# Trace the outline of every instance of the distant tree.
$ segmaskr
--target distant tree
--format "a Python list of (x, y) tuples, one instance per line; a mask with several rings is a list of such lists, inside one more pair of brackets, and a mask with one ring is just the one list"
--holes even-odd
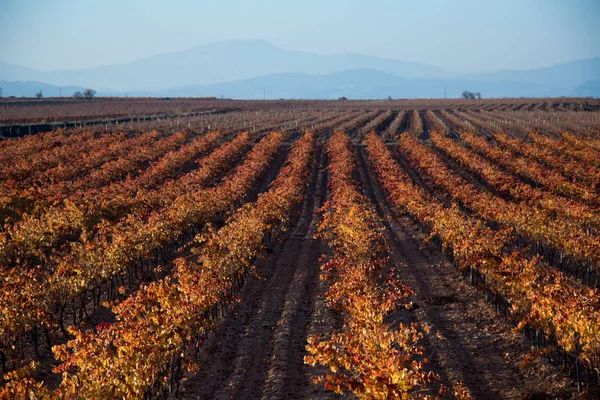
[(37, 99), (41, 99), (43, 96), (42, 90), (39, 91), (39, 92), (35, 94), (35, 98)]
[(348, 98), (344, 96), (340, 97), (339, 96), (338, 100), (348, 100)]
[(462, 92), (462, 97), (465, 99), (481, 99), (482, 97), (480, 92), (471, 92), (466, 90)]
[(79, 91), (77, 91), (73, 93), (73, 97), (77, 99), (81, 99), (83, 96), (81, 92)]
[(388, 96), (387, 100), (391, 100), (389, 101), (393, 100), (392, 96)]
[(85, 89), (83, 93), (83, 97), (88, 100), (91, 100), (96, 93), (96, 91), (88, 88), (89, 89)]

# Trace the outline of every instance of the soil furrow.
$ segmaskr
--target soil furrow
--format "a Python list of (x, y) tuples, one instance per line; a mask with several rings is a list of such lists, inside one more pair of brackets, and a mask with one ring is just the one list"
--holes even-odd
[[(304, 348), (307, 336), (307, 331), (315, 298), (313, 294), (319, 282), (319, 257), (322, 252), (323, 244), (318, 240), (314, 239), (315, 229), (315, 216), (324, 201), (325, 169), (324, 157), (322, 154), (317, 177), (314, 195), (309, 198), (305, 204), (300, 221), (292, 233), (293, 237), (301, 241), (300, 266), (295, 272), (286, 294), (282, 312), (275, 328), (268, 371), (263, 390), (262, 398), (302, 398), (297, 396), (301, 393), (303, 388), (311, 384), (309, 376), (298, 372), (302, 370), (304, 356), (306, 352)], [(307, 246), (310, 257), (303, 257)]]

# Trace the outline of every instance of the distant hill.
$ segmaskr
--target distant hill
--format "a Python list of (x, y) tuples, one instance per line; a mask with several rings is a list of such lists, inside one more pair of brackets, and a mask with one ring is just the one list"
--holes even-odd
[(600, 57), (590, 59), (580, 60), (567, 63), (562, 63), (547, 67), (527, 70), (503, 70), (493, 73), (476, 75), (470, 76), (475, 80), (482, 81), (501, 81), (524, 82), (542, 84), (549, 84), (556, 85), (561, 84), (573, 86), (574, 85), (580, 85), (587, 81), (600, 80)]
[(109, 89), (122, 91), (129, 90), (148, 90), (165, 89), (194, 83), (199, 84), (210, 84), (252, 78), (258, 76), (276, 73), (326, 74), (361, 68), (370, 68), (404, 77), (427, 77), (448, 75), (445, 71), (425, 64), (354, 54), (320, 55), (296, 51), (288, 51), (263, 41), (239, 41), (235, 40), (215, 43), (196, 47), (183, 51), (156, 55), (125, 64), (105, 66), (74, 70), (39, 71), (0, 62), (0, 79), (11, 80), (33, 80), (46, 82), (57, 85), (75, 84), (100, 90)]
[[(575, 95), (576, 87), (567, 90), (546, 85), (526, 82), (488, 81), (475, 81), (468, 79), (447, 78), (407, 79), (372, 69), (358, 69), (324, 75), (315, 75), (295, 73), (281, 74), (271, 74), (254, 78), (210, 85), (187, 85), (172, 89), (155, 91), (137, 91), (128, 93), (134, 96), (159, 96), (180, 97), (209, 96), (244, 99), (263, 99), (263, 89), (267, 99), (289, 98), (308, 99), (336, 99), (340, 97), (346, 97), (350, 99), (420, 98), (444, 98), (444, 90), (448, 98), (458, 98), (464, 89), (482, 93), (486, 97), (544, 97), (570, 95)], [(118, 95), (121, 93), (109, 92), (101, 95)]]
[(197, 96), (203, 96), (207, 93), (213, 93), (209, 96), (238, 98), (263, 99), (263, 90), (268, 98), (301, 98), (336, 99), (343, 96), (351, 98), (369, 98), (375, 93), (389, 93), (392, 89), (404, 86), (406, 80), (394, 75), (371, 69), (359, 69), (323, 75), (314, 75), (297, 73), (271, 74), (249, 79), (210, 85), (189, 85), (164, 92), (166, 95), (177, 96), (185, 96), (193, 93)]
[[(240, 99), (263, 99), (263, 94), (269, 99), (289, 98), (306, 99), (334, 99), (345, 97), (350, 99), (421, 98), (441, 98), (445, 95), (450, 98), (460, 97), (463, 89), (482, 93), (484, 97), (548, 97), (571, 96), (584, 97), (591, 96), (600, 97), (600, 81), (590, 81), (578, 86), (551, 85), (518, 81), (477, 81), (469, 79), (446, 78), (406, 79), (394, 75), (371, 69), (356, 69), (330, 74), (316, 75), (297, 73), (271, 74), (248, 79), (207, 85), (191, 84), (170, 89), (143, 91), (98, 91), (99, 96), (120, 96), (191, 97), (222, 97)], [(45, 97), (58, 96), (60, 87), (39, 82), (12, 82), (0, 81), (0, 87), (3, 87), (5, 97), (12, 95), (32, 97), (41, 89)], [(83, 91), (81, 87), (70, 86), (62, 88), (62, 96), (71, 96), (74, 91)]]
[[(262, 99), (264, 87), (268, 98), (336, 98), (344, 96), (350, 98), (424, 98), (459, 97), (463, 90), (478, 92), (487, 97), (600, 96), (600, 57), (529, 70), (504, 70), (492, 73), (459, 76), (425, 64), (354, 54), (319, 55), (303, 52), (285, 50), (264, 41), (238, 41), (234, 40), (199, 46), (183, 51), (156, 55), (125, 64), (73, 70), (41, 71), (0, 62), (0, 79), (14, 82), (11, 89), (4, 88), (4, 95), (30, 96), (41, 89), (48, 92), (47, 97), (59, 92), (51, 87), (74, 85), (93, 88), (101, 95), (207, 96)], [(39, 88), (31, 89), (26, 86), (31, 83), (22, 81), (35, 81)], [(39, 81), (49, 85), (47, 90), (40, 86)], [(62, 95), (71, 95), (67, 89)]]
[(574, 95), (580, 97), (590, 97), (588, 96), (596, 97), (600, 97), (600, 79), (595, 81), (587, 81), (582, 84), (574, 90)]
[(62, 95), (64, 97), (70, 97), (77, 91), (83, 92), (84, 88), (76, 86), (63, 86), (61, 87), (41, 82), (31, 81), (18, 81), (12, 82), (0, 80), (0, 86), (2, 89), (2, 93), (3, 97), (15, 96), (16, 97), (34, 97), (41, 89), (43, 97), (57, 97)]

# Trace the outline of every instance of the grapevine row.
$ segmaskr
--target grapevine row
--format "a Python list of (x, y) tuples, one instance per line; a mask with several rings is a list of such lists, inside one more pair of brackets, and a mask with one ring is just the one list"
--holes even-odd
[(387, 140), (396, 140), (397, 136), (401, 133), (399, 131), (406, 115), (406, 111), (399, 111), (395, 118), (383, 134), (382, 136)]
[(57, 176), (46, 182), (31, 182), (21, 188), (10, 180), (4, 182), (4, 188), (0, 197), (0, 203), (3, 207), (2, 212), (20, 218), (23, 212), (42, 213), (49, 205), (63, 200), (73, 193), (92, 188), (99, 188), (106, 185), (115, 180), (121, 179), (130, 174), (136, 175), (140, 169), (161, 155), (179, 147), (189, 138), (190, 134), (182, 132), (167, 137), (157, 132), (153, 132), (116, 145), (114, 148), (100, 149), (94, 154), (80, 159), (76, 162), (58, 167), (59, 171)]
[(590, 232), (586, 232), (580, 229), (577, 224), (565, 219), (557, 218), (532, 208), (524, 203), (512, 203), (481, 189), (470, 183), (449, 169), (443, 161), (429, 148), (421, 144), (415, 139), (406, 135), (401, 142), (401, 148), (412, 162), (419, 168), (427, 173), (453, 200), (458, 201), (485, 219), (513, 229), (518, 233), (534, 241), (547, 245), (561, 252), (562, 257), (567, 256), (574, 259), (597, 272), (600, 264), (600, 255), (597, 251), (600, 246), (600, 237)]
[(340, 332), (332, 332), (328, 337), (310, 336), (306, 347), (311, 355), (305, 357), (305, 364), (326, 366), (331, 372), (316, 379), (325, 383), (325, 388), (339, 393), (352, 392), (360, 399), (421, 398), (420, 393), (428, 383), (436, 379), (432, 373), (425, 373), (417, 357), (423, 354), (423, 349), (418, 343), (422, 335), (415, 325), (387, 326), (386, 317), (406, 304), (410, 289), (399, 281), (393, 272), (385, 273), (389, 250), (386, 245), (382, 223), (378, 220), (374, 207), (365, 196), (361, 194), (352, 176), (356, 168), (350, 148), (351, 142), (346, 134), (339, 132), (330, 139), (328, 146), (331, 198), (323, 207), (324, 215), (319, 227), (319, 237), (327, 240), (333, 251), (333, 257), (322, 266), (322, 278), (331, 281), (326, 297), (329, 305), (342, 313), (344, 325)]
[(533, 207), (544, 210), (550, 215), (553, 213), (573, 220), (585, 230), (591, 225), (600, 226), (600, 216), (593, 208), (575, 201), (532, 186), (522, 181), (515, 176), (504, 172), (497, 166), (476, 153), (468, 150), (457, 142), (436, 132), (431, 132), (431, 139), (435, 146), (453, 159), (462, 167), (482, 177), (488, 185), (498, 192), (509, 196), (517, 201), (522, 201)]
[(0, 243), (5, 243), (0, 249), (0, 259), (5, 266), (11, 266), (18, 258), (23, 264), (31, 258), (42, 261), (47, 261), (49, 251), (60, 246), (66, 241), (76, 241), (84, 231), (91, 236), (97, 229), (97, 225), (105, 220), (117, 221), (131, 212), (138, 214), (151, 212), (160, 201), (166, 203), (173, 199), (167, 195), (174, 194), (170, 185), (158, 190), (152, 190), (168, 179), (177, 178), (184, 165), (192, 163), (198, 156), (206, 153), (217, 145), (217, 141), (221, 135), (217, 131), (195, 139), (190, 143), (178, 149), (167, 153), (137, 177), (130, 176), (124, 181), (115, 181), (100, 189), (93, 188), (74, 193), (68, 200), (51, 207), (41, 215), (25, 215), (22, 220), (7, 229), (0, 237)]
[(45, 187), (66, 180), (72, 181), (79, 178), (88, 173), (97, 169), (107, 162), (115, 161), (121, 157), (128, 155), (134, 150), (144, 146), (150, 146), (158, 140), (165, 138), (165, 135), (156, 131), (139, 135), (129, 138), (124, 134), (107, 135), (98, 139), (80, 143), (76, 146), (70, 146), (64, 149), (58, 154), (36, 154), (22, 160), (17, 161), (13, 168), (5, 170), (2, 182), (5, 189), (18, 189), (22, 190), (34, 187)]
[(580, 149), (592, 148), (596, 153), (600, 152), (600, 130), (595, 137), (589, 138), (590, 137), (585, 138), (577, 135), (571, 132), (563, 131), (560, 137), (570, 144)]
[(101, 149), (105, 149), (111, 146), (117, 146), (127, 138), (126, 133), (117, 133), (109, 135), (97, 135), (93, 132), (84, 132), (77, 134), (68, 134), (63, 129), (40, 135), (37, 140), (19, 140), (11, 141), (14, 145), (4, 149), (0, 153), (0, 163), (3, 167), (0, 176), (3, 182), (10, 179), (20, 181), (42, 173), (47, 170), (55, 168), (68, 162), (76, 154), (82, 156), (90, 154)]
[(225, 226), (218, 231), (209, 230), (198, 239), (200, 245), (196, 258), (178, 259), (174, 276), (148, 285), (132, 297), (113, 308), (119, 321), (112, 324), (102, 324), (90, 331), (73, 331), (76, 337), (66, 345), (57, 347), (55, 351), (62, 363), (56, 370), (63, 372), (63, 380), (58, 390), (50, 391), (29, 378), (15, 379), (6, 386), (0, 398), (19, 393), (35, 394), (39, 398), (57, 399), (70, 398), (144, 398), (149, 395), (159, 393), (166, 387), (172, 388), (182, 361), (189, 365), (193, 360), (193, 349), (201, 344), (207, 332), (215, 324), (214, 313), (215, 307), (222, 306), (234, 300), (232, 294), (244, 274), (263, 251), (265, 235), (285, 227), (291, 213), (300, 203), (306, 193), (316, 149), (316, 138), (308, 132), (291, 150), (287, 163), (268, 191), (255, 202), (247, 204), (234, 213)]
[(565, 179), (569, 180), (575, 184), (584, 187), (593, 192), (598, 190), (598, 186), (600, 183), (600, 170), (593, 165), (573, 160), (569, 158), (569, 152), (558, 155), (554, 155), (549, 149), (528, 143), (526, 141), (512, 138), (505, 134), (497, 133), (495, 136), (497, 143), (502, 147), (512, 152), (516, 157), (520, 157), (524, 156), (534, 162), (538, 162), (562, 173)]
[(530, 133), (529, 136), (538, 147), (550, 149), (555, 155), (566, 155), (572, 158), (585, 162), (586, 164), (593, 165), (597, 168), (600, 168), (600, 151), (596, 151), (591, 147), (574, 145), (563, 139), (553, 139), (547, 136), (536, 133)]
[(522, 176), (536, 184), (541, 186), (554, 193), (562, 195), (569, 198), (578, 199), (589, 205), (596, 207), (600, 205), (600, 201), (596, 194), (586, 189), (567, 180), (561, 175), (538, 164), (522, 158), (516, 157), (510, 152), (491, 145), (483, 138), (467, 132), (462, 132), (461, 137), (469, 146), (479, 153), (497, 163), (507, 170), (518, 175)]
[(359, 137), (362, 137), (371, 131), (375, 130), (387, 120), (393, 116), (391, 109), (380, 114), (371, 120), (371, 121), (358, 130)]
[(484, 278), (487, 287), (508, 301), (513, 316), (521, 327), (528, 325), (541, 330), (555, 339), (559, 347), (568, 352), (573, 352), (594, 368), (600, 364), (600, 292), (575, 282), (556, 270), (545, 267), (538, 257), (528, 258), (517, 250), (511, 250), (514, 242), (507, 231), (493, 231), (474, 218), (467, 216), (455, 204), (448, 208), (434, 198), (426, 195), (422, 188), (412, 183), (411, 179), (394, 159), (390, 151), (380, 138), (375, 135), (369, 135), (366, 142), (370, 161), (381, 185), (387, 191), (390, 204), (408, 213), (430, 229), (433, 236), (440, 238), (444, 250), (448, 252), (462, 270), (477, 270)]
[(44, 329), (53, 329), (58, 325), (63, 330), (63, 315), (69, 305), (73, 310), (73, 322), (76, 323), (75, 307), (79, 304), (80, 318), (89, 294), (96, 304), (103, 287), (106, 293), (113, 292), (114, 278), (127, 274), (137, 276), (139, 268), (144, 268), (138, 261), (150, 258), (156, 259), (158, 252), (165, 252), (165, 247), (185, 233), (207, 222), (238, 204), (261, 176), (282, 144), (285, 137), (279, 133), (271, 133), (257, 144), (240, 165), (217, 186), (205, 189), (221, 172), (229, 169), (230, 164), (245, 147), (243, 141), (232, 142), (210, 155), (186, 186), (185, 190), (166, 207), (155, 211), (145, 218), (131, 215), (115, 226), (101, 227), (94, 238), (86, 238), (50, 269), (38, 268), (27, 269), (13, 268), (3, 279), (0, 295), (0, 343), (6, 345), (13, 343), (25, 332), (39, 326)]

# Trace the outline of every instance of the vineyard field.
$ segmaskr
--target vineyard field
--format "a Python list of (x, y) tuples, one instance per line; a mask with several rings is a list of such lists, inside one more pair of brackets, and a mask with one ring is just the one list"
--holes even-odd
[(97, 98), (90, 101), (0, 99), (0, 371), (0, 399), (592, 399), (600, 397), (600, 100), (571, 98), (359, 101)]

